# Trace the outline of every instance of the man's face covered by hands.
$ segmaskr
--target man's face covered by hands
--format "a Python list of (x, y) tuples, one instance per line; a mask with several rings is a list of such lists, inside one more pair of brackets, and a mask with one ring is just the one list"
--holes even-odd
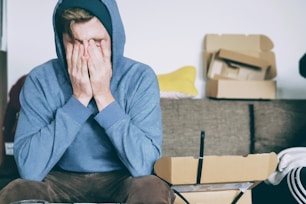
[(73, 46), (82, 45), (84, 46), (79, 46), (84, 48), (84, 56), (88, 58), (88, 48), (91, 40), (92, 41), (93, 41), (97, 47), (101, 47), (102, 43), (106, 46), (110, 48), (110, 37), (107, 31), (101, 22), (95, 17), (90, 20), (86, 22), (76, 23), (72, 23), (71, 26), (71, 30), (72, 36), (67, 35), (69, 34), (64, 34), (63, 37), (64, 41), (64, 45), (66, 52), (66, 55), (70, 54), (67, 51), (69, 51), (70, 46)]
[(111, 39), (107, 31), (101, 22), (95, 17), (86, 22), (71, 24), (71, 30), (72, 36), (64, 33), (63, 35), (63, 39), (66, 55), (68, 70), (72, 85), (73, 91), (73, 95), (86, 107), (93, 96), (97, 102), (98, 99), (106, 98), (110, 94), (110, 81), (112, 73), (111, 60)]

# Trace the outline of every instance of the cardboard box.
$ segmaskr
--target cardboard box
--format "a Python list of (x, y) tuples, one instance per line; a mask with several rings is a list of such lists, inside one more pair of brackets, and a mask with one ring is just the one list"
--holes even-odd
[(249, 81), (241, 81), (221, 79), (217, 80), (211, 79), (206, 82), (206, 95), (213, 98), (240, 99), (263, 99), (267, 100), (267, 99), (271, 100), (276, 98), (277, 86), (275, 80)]
[[(241, 191), (237, 190), (227, 190), (223, 191), (217, 191), (197, 192), (191, 192), (181, 193), (188, 201), (191, 204), (231, 204), (232, 202), (239, 193)], [(243, 195), (238, 201), (236, 204), (252, 204), (252, 197), (251, 190), (247, 190)], [(177, 196), (174, 203), (177, 204), (185, 204), (185, 201), (178, 196)]]
[[(274, 46), (272, 40), (264, 35), (253, 35), (231, 34), (225, 34), (221, 35), (213, 34), (209, 34), (205, 36), (204, 47), (204, 63), (207, 75), (206, 94), (209, 97), (214, 98), (237, 99), (276, 99), (276, 81), (272, 80), (276, 77), (276, 71), (275, 56), (272, 50)], [(266, 69), (259, 69), (262, 73), (249, 70), (245, 73), (240, 75), (231, 70), (225, 68), (225, 70), (233, 72), (228, 72), (224, 71), (217, 74), (212, 70), (210, 70), (211, 66), (220, 70), (220, 58), (216, 57), (220, 50), (228, 50), (233, 52), (243, 54), (249, 58), (246, 60), (257, 59), (256, 63), (266, 63), (270, 66)], [(210, 80), (225, 80), (227, 79), (236, 79), (231, 84), (231, 88), (224, 86), (224, 83), (214, 82), (210, 84)], [(257, 82), (261, 84), (257, 87), (253, 85)], [(241, 83), (240, 80), (245, 80), (245, 83)], [(211, 60), (216, 60), (217, 58), (216, 64)], [(214, 88), (217, 83), (218, 89)], [(217, 75), (211, 75), (212, 72)], [(227, 88), (226, 92), (222, 90)], [(254, 76), (246, 76), (250, 74)], [(270, 86), (274, 86), (273, 90)], [(220, 90), (223, 94), (219, 94)], [(219, 60), (219, 66), (218, 63), (218, 58)], [(265, 79), (260, 79), (262, 77)], [(240, 76), (240, 78), (236, 77)]]
[[(201, 184), (231, 183), (246, 182), (259, 182), (267, 179), (269, 175), (275, 171), (278, 163), (277, 156), (273, 151), (272, 153), (254, 154), (250, 154), (246, 156), (231, 155), (219, 156), (204, 156), (201, 174)], [(154, 169), (156, 174), (160, 177), (173, 185), (178, 185), (197, 184), (197, 175), (199, 159), (192, 157), (161, 157), (155, 164)]]
[[(276, 170), (278, 162), (277, 155), (273, 152), (269, 153), (255, 154), (250, 154), (246, 156), (231, 155), (219, 156), (204, 156), (202, 161), (201, 176), (200, 183), (197, 183), (199, 159), (192, 157), (161, 157), (155, 164), (154, 169), (156, 174), (161, 178), (171, 184), (172, 188), (178, 192), (190, 203), (199, 203), (208, 204), (212, 203), (217, 204), (228, 204), (232, 203), (234, 199), (238, 200), (238, 204), (252, 204), (251, 189), (264, 180), (265, 180)], [(184, 203), (184, 200), (177, 196), (175, 203)], [(237, 197), (240, 192), (244, 192), (242, 197)]]

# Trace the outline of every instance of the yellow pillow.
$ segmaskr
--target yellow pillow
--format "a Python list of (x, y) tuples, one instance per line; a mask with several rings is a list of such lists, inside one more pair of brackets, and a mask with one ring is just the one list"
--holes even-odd
[(176, 99), (183, 98), (191, 98), (197, 96), (198, 93), (196, 87), (195, 89), (196, 68), (192, 66), (184, 66), (170, 73), (157, 75), (159, 85), (160, 89), (160, 94), (161, 98), (172, 98)]

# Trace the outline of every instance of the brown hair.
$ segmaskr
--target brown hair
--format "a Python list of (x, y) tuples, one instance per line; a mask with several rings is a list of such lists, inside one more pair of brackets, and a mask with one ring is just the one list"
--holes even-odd
[(71, 29), (71, 26), (75, 23), (77, 23), (86, 22), (90, 20), (95, 16), (83, 9), (79, 8), (71, 8), (69, 9), (68, 9), (61, 11), (58, 12), (56, 20), (56, 24), (57, 30), (61, 33), (66, 33), (71, 37), (73, 37)]

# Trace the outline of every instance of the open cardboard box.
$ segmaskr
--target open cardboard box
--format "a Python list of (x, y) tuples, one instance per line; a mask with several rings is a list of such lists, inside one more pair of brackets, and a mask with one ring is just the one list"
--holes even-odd
[[(274, 152), (269, 153), (255, 154), (250, 154), (246, 156), (231, 155), (217, 156), (204, 156), (202, 162), (200, 177), (200, 182), (199, 179), (199, 159), (192, 157), (161, 157), (155, 164), (154, 168), (156, 175), (171, 184), (173, 188), (180, 192), (190, 203), (211, 203), (218, 204), (231, 203), (234, 198), (239, 194), (241, 187), (237, 187), (235, 186), (247, 185), (246, 192), (242, 200), (237, 203), (251, 204), (251, 193), (249, 196), (248, 191), (264, 180), (266, 180), (276, 169), (278, 163), (277, 156)], [(205, 199), (211, 200), (208, 202), (204, 202)], [(225, 187), (223, 188), (213, 186), (223, 186)], [(176, 203), (180, 203), (180, 197)], [(216, 202), (219, 198), (220, 202)], [(198, 200), (202, 198), (201, 202)], [(217, 196), (218, 199), (214, 200)]]
[[(278, 163), (277, 156), (274, 152), (269, 153), (251, 154), (244, 156), (234, 155), (214, 156), (212, 155), (204, 156), (202, 167), (200, 184), (225, 183), (250, 182), (259, 182), (264, 180), (275, 171)], [(157, 175), (173, 185), (197, 184), (198, 167), (199, 159), (192, 157), (163, 157), (156, 161), (154, 168)]]
[[(276, 76), (276, 71), (275, 56), (272, 50), (274, 46), (272, 40), (264, 35), (256, 35), (228, 34), (219, 35), (215, 34), (209, 34), (205, 36), (204, 49), (204, 58), (207, 77), (206, 86), (206, 96), (213, 98), (238, 99), (276, 99), (276, 81), (272, 79)], [(241, 61), (235, 69), (229, 67), (227, 61), (236, 61)], [(222, 51), (227, 51), (226, 56), (222, 56)], [(257, 68), (255, 69), (250, 69), (250, 67)], [(233, 82), (227, 82), (231, 80)]]

